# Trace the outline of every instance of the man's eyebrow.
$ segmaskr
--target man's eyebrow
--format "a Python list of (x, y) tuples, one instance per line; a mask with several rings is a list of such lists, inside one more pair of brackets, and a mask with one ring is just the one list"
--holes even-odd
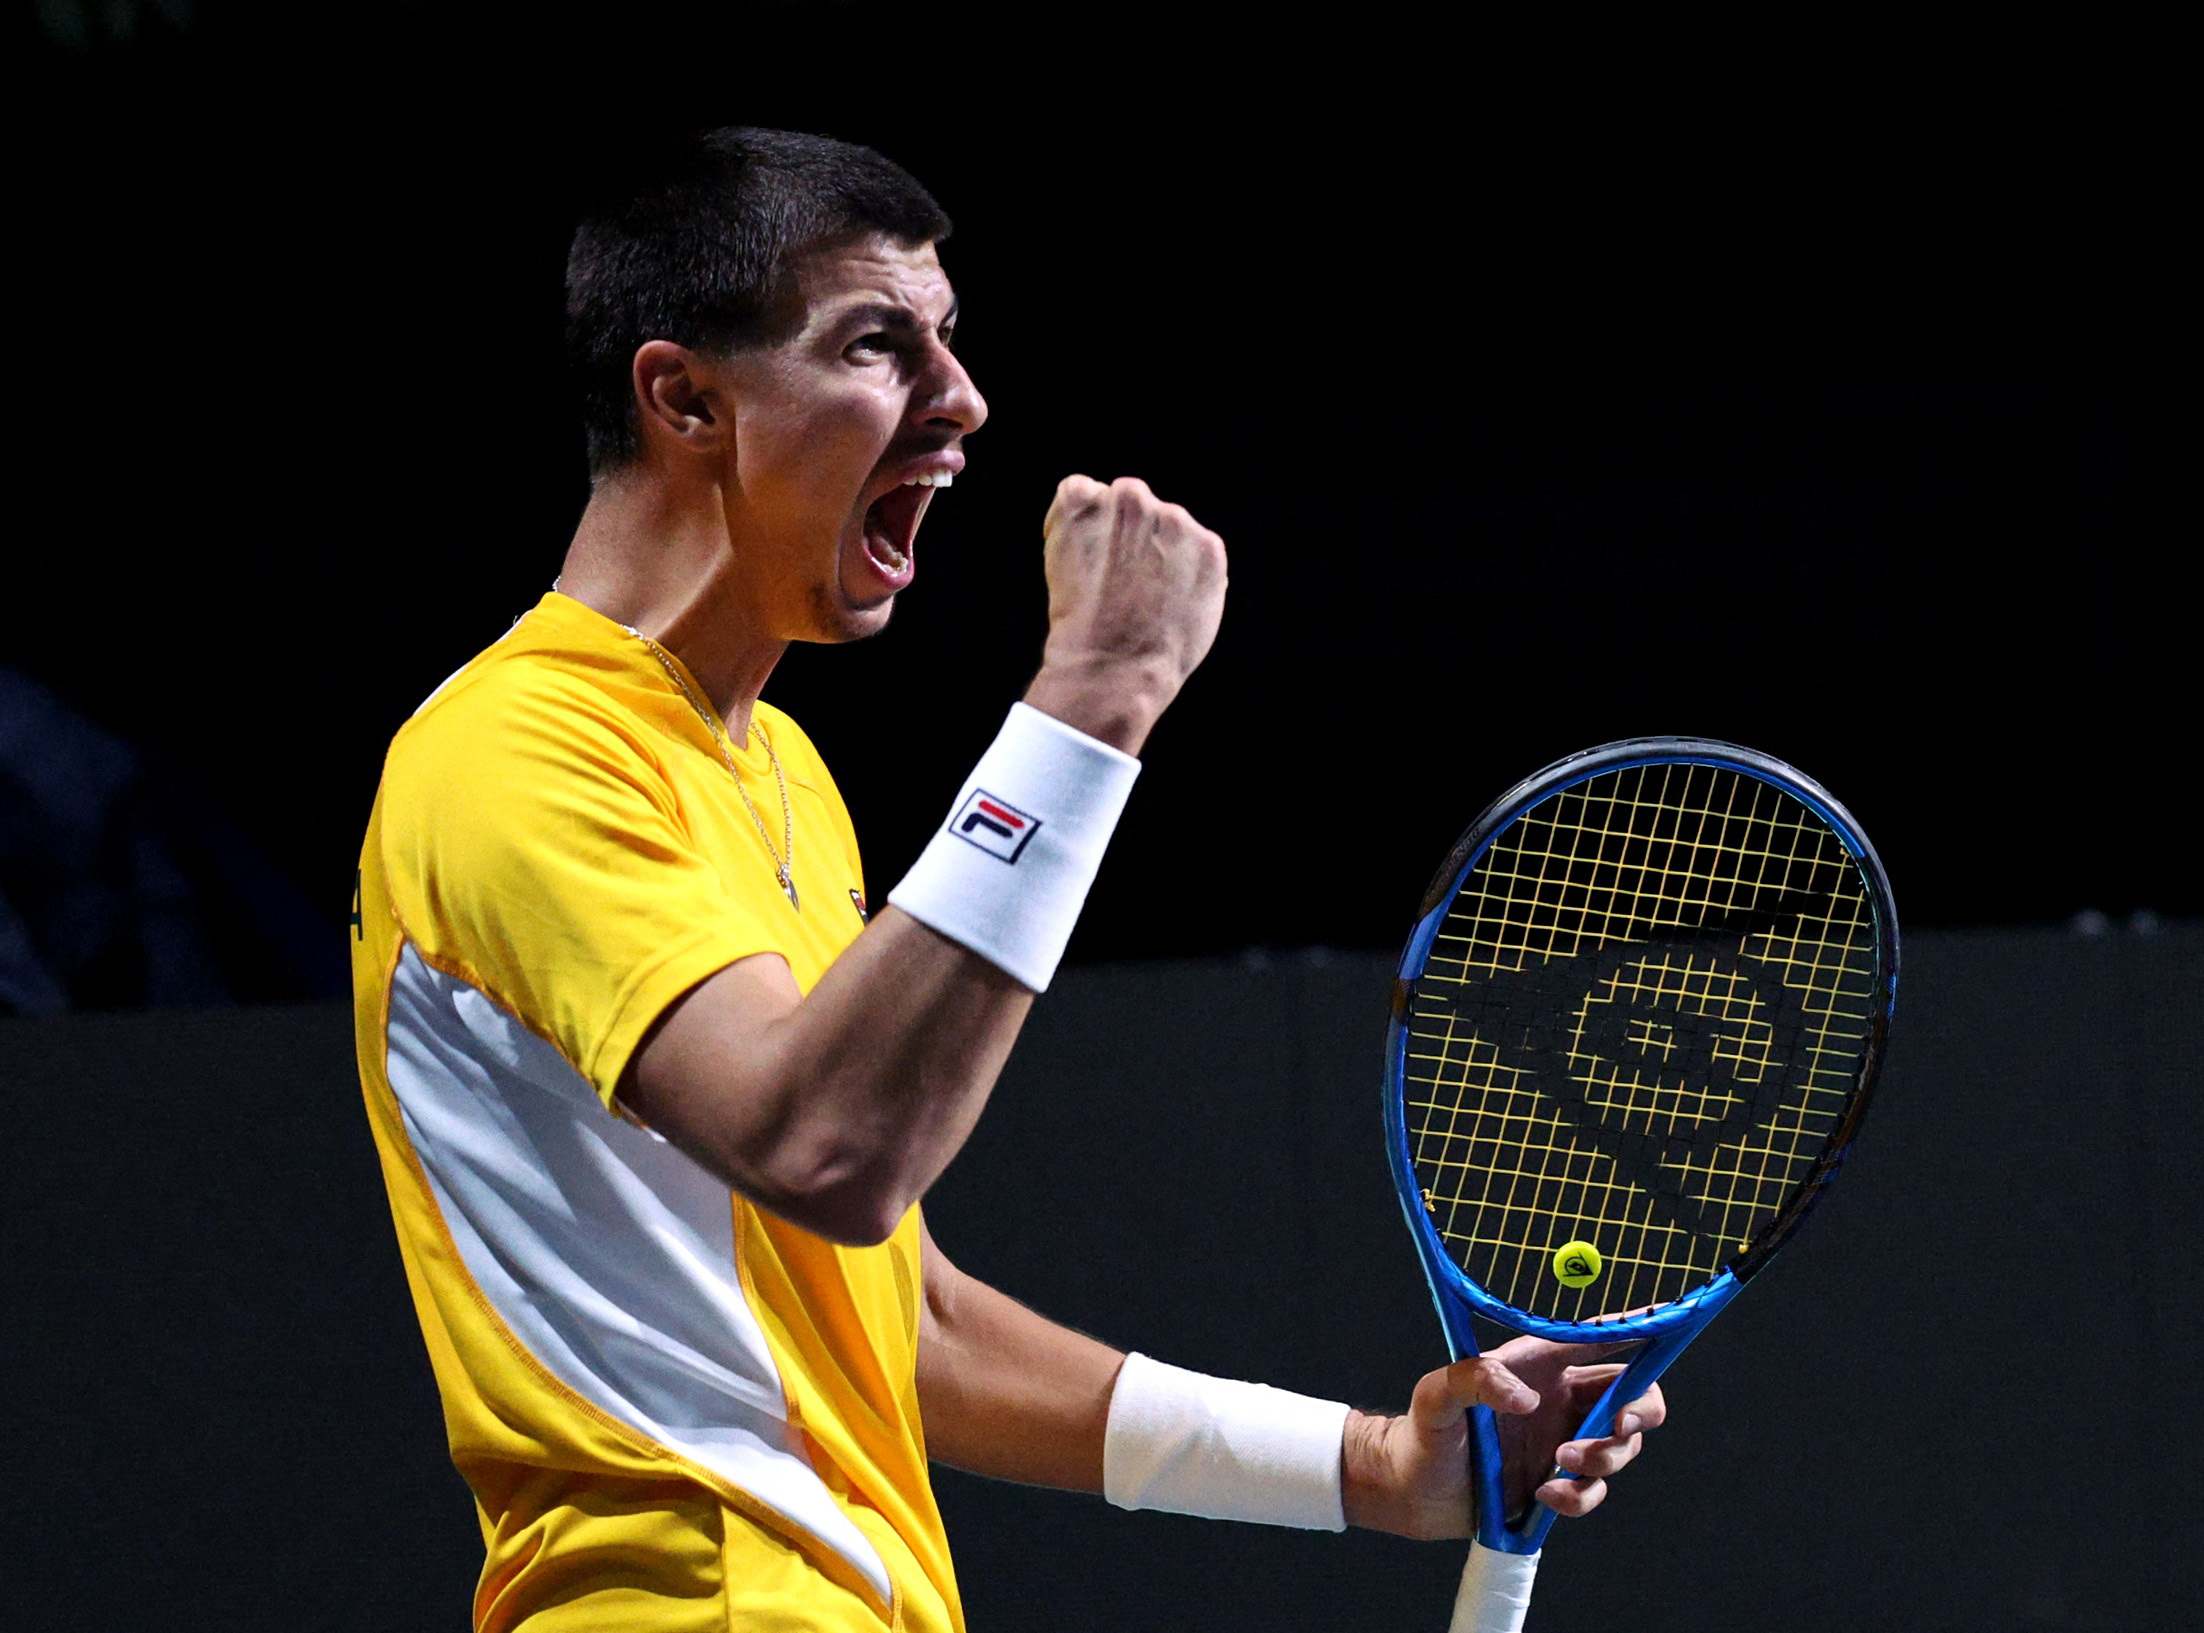
[[(903, 333), (919, 333), (925, 326), (907, 307), (885, 302), (866, 302), (845, 309), (840, 318), (840, 324), (861, 324)], [(961, 300), (954, 300), (942, 321), (943, 328), (954, 325), (961, 307)]]

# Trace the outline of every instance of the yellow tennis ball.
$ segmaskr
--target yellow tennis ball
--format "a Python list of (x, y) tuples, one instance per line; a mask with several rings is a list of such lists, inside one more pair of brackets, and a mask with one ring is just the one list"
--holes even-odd
[(1602, 1256), (1592, 1244), (1582, 1241), (1570, 1241), (1555, 1252), (1552, 1262), (1554, 1275), (1565, 1285), (1574, 1288), (1582, 1288), (1597, 1280), (1603, 1269)]

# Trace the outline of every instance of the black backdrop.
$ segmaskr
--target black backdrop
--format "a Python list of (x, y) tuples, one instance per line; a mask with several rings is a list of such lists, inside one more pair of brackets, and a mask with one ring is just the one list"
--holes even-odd
[[(15, 495), (44, 519), (19, 531), (0, 657), (190, 774), (337, 917), (384, 742), (414, 703), (547, 586), (582, 498), (581, 454), (558, 363), (559, 271), (577, 197), (631, 143), (676, 125), (747, 119), (875, 142), (934, 186), (960, 224), (946, 255), (965, 299), (964, 348), (995, 409), (965, 481), (935, 509), (896, 628), (863, 650), (794, 653), (772, 688), (819, 738), (851, 799), (879, 887), (893, 882), (1030, 671), (1042, 631), (1036, 523), (1064, 471), (1143, 474), (1221, 529), (1234, 549), (1234, 594), (1217, 653), (1166, 726), (1074, 957), (1390, 944), (1437, 856), (1489, 795), (1566, 750), (1639, 731), (1725, 735), (1788, 757), (1833, 787), (1879, 839), (1911, 922), (2062, 921), (2080, 909), (2204, 913), (2204, 884), (2172, 801), (2088, 795), (2117, 765), (2155, 757), (2196, 703), (2161, 562), (2194, 532), (2170, 468), (2157, 104), (2115, 71), (2142, 47), (2063, 27), (2055, 38), (1720, 37), (1530, 34), (1382, 9), (1209, 33), (1192, 7), (938, 12), (866, 4), (279, 6), (256, 0), (46, 0), (14, 11), (5, 78), (17, 257)], [(1972, 804), (1985, 787), (2060, 810), (2059, 840)]]
[[(1883, 1093), (1842, 1183), (1795, 1245), (1681, 1362), (1670, 1383), (1676, 1416), (1597, 1518), (1556, 1532), (1531, 1623), (1719, 1633), (2166, 1628), (2189, 1599), (2204, 1526), (2183, 1404), (2204, 1333), (2195, 1198), (2204, 1187), (2204, 934), (1938, 934), (1913, 937)], [(35, 1633), (132, 1628), (460, 1628), (480, 1554), (466, 1493), (450, 1468), (353, 1078), (347, 1014), (319, 1007), (0, 1020), (0, 1084), (18, 1131), (0, 1210), (7, 1250), (1, 1317), (0, 1625)], [(1178, 1362), (1388, 1407), (1443, 1354), (1381, 1159), (1374, 1078), (1389, 971), (1380, 959), (1129, 964), (1070, 972), (1042, 1003), (974, 1140), (927, 1204), (937, 1235), (960, 1262), (1059, 1317)], [(939, 1481), (975, 1633), (1438, 1628), (1459, 1548), (1212, 1524), (944, 1475)]]

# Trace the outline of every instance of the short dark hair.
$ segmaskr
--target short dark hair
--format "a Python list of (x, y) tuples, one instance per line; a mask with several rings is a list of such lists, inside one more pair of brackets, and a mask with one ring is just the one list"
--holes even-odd
[(900, 167), (868, 148), (814, 135), (742, 127), (718, 129), (660, 152), (637, 167), (623, 187), (584, 217), (573, 239), (566, 272), (566, 348), (581, 400), (591, 475), (599, 476), (632, 464), (641, 451), (629, 372), (635, 352), (653, 338), (722, 354), (771, 339), (785, 307), (796, 262), (815, 250), (877, 232), (909, 246), (942, 241), (951, 231), (950, 219), (929, 193)]

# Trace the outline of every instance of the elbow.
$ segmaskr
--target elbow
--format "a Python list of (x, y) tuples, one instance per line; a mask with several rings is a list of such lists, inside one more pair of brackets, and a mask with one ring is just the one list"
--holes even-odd
[(772, 1207), (772, 1211), (828, 1241), (851, 1247), (874, 1247), (888, 1241), (908, 1211), (909, 1202), (882, 1193), (878, 1187), (828, 1186)]
[(747, 1170), (725, 1176), (752, 1202), (783, 1219), (829, 1241), (850, 1247), (871, 1247), (883, 1243), (894, 1233), (916, 1198), (907, 1194), (897, 1178), (876, 1163), (832, 1157), (809, 1163), (790, 1162), (784, 1152), (779, 1162), (745, 1166)]
[(751, 1102), (752, 1116), (719, 1118), (701, 1127), (692, 1124), (675, 1143), (717, 1179), (765, 1211), (839, 1245), (876, 1246), (890, 1238), (916, 1200), (924, 1182), (914, 1185), (911, 1167), (896, 1130), (878, 1130), (849, 1118), (824, 1115), (810, 1097), (761, 1095)]

